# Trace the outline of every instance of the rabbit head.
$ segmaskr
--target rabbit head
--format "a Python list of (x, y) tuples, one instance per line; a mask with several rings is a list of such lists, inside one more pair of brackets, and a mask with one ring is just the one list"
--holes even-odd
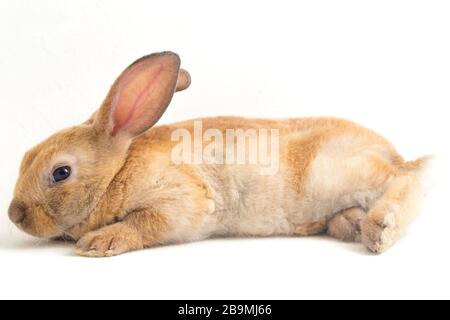
[(85, 123), (62, 131), (52, 136), (26, 153), (21, 165), (19, 178), (14, 193), (14, 198), (9, 209), (9, 217), (20, 229), (32, 235), (43, 238), (53, 238), (63, 235), (64, 231), (82, 222), (93, 212), (110, 184), (125, 162), (128, 149), (133, 139), (152, 127), (161, 117), (171, 101), (174, 92), (186, 89), (190, 84), (190, 75), (180, 68), (180, 60), (177, 54), (166, 52), (146, 56), (136, 61), (125, 70), (114, 83), (99, 110)]

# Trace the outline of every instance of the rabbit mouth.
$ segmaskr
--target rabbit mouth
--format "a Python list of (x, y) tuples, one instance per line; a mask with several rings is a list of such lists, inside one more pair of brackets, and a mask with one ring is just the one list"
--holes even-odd
[(11, 221), (22, 231), (35, 237), (48, 239), (57, 236), (61, 234), (61, 230), (57, 225), (51, 215), (47, 213), (46, 209), (43, 205), (37, 204), (29, 205), (22, 201), (14, 199), (11, 204), (9, 210), (9, 216)]

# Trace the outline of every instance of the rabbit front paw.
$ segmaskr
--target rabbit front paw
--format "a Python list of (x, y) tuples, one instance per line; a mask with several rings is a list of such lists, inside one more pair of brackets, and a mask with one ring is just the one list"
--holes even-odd
[(133, 229), (121, 223), (117, 223), (86, 234), (78, 242), (76, 246), (77, 247), (76, 254), (80, 256), (89, 257), (110, 257), (134, 250), (138, 250), (143, 248), (142, 239)]

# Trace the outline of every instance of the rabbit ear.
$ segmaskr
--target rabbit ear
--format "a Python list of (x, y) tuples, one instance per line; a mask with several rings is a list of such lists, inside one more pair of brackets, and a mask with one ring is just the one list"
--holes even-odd
[(191, 77), (189, 73), (185, 70), (184, 69), (180, 69), (180, 70), (177, 82), (176, 89), (177, 92), (185, 90), (190, 87), (191, 81)]
[(170, 102), (177, 87), (177, 82), (180, 71), (180, 57), (174, 53), (167, 52), (146, 56), (138, 60), (128, 67), (120, 76), (113, 85), (108, 95), (96, 116), (94, 125), (100, 130), (105, 131), (112, 136), (125, 136), (131, 138), (141, 134), (154, 125), (164, 113)]

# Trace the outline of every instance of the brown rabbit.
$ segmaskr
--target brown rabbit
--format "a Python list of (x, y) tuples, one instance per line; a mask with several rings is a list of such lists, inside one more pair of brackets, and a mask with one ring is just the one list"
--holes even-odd
[[(93, 257), (111, 256), (158, 245), (199, 240), (217, 236), (242, 236), (311, 235), (327, 232), (332, 236), (347, 241), (360, 241), (373, 252), (380, 253), (391, 247), (419, 212), (423, 196), (420, 174), (428, 158), (406, 163), (390, 143), (376, 133), (348, 121), (331, 118), (313, 118), (282, 120), (259, 120), (227, 117), (203, 119), (152, 128), (165, 111), (175, 93), (190, 86), (190, 75), (180, 68), (180, 59), (175, 53), (165, 52), (143, 57), (132, 64), (117, 79), (100, 108), (89, 121), (78, 126), (61, 131), (28, 152), (24, 157), (14, 197), (9, 210), (10, 219), (22, 230), (34, 236), (50, 239), (62, 237), (77, 241), (77, 254)], [(262, 163), (176, 162), (172, 157), (178, 145), (173, 132), (194, 133), (198, 122), (206, 129), (225, 134), (229, 129), (246, 130), (268, 129), (278, 133), (278, 170), (272, 174), (261, 174)], [(242, 146), (248, 152), (254, 136), (249, 135), (249, 144)]]

